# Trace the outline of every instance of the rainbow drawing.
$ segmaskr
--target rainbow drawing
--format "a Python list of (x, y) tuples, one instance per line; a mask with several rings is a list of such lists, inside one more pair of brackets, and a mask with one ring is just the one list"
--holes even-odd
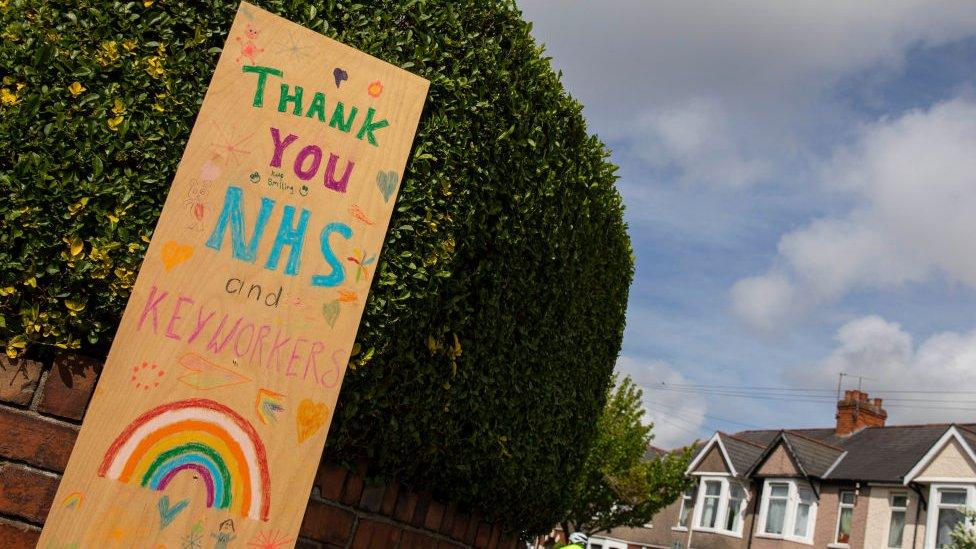
[(98, 475), (126, 483), (137, 482), (144, 487), (161, 492), (182, 471), (191, 471), (203, 479), (207, 492), (207, 506), (239, 512), (242, 517), (267, 521), (270, 507), (270, 480), (265, 449), (252, 424), (226, 406), (209, 399), (189, 399), (161, 405), (144, 413), (127, 426), (109, 447), (98, 470)]
[(77, 491), (69, 494), (62, 500), (62, 504), (64, 508), (72, 509), (76, 509), (81, 507), (84, 497), (82, 493)]

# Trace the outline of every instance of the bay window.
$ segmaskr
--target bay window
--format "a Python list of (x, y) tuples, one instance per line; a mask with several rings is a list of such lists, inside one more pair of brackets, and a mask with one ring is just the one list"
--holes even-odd
[(689, 488), (682, 494), (679, 512), (678, 525), (673, 528), (683, 530), (688, 528), (690, 514), (693, 507), (694, 487)]
[(760, 528), (758, 536), (769, 537), (812, 544), (813, 534), (816, 517), (817, 504), (813, 491), (801, 481), (793, 479), (770, 479), (765, 481), (761, 503), (759, 520)]
[(967, 507), (972, 507), (976, 501), (976, 486), (968, 484), (932, 484), (929, 493), (929, 511), (927, 519), (925, 542), (926, 549), (936, 549), (949, 546), (952, 542), (950, 534), (954, 527), (966, 520), (963, 510)]
[[(692, 523), (695, 530), (705, 531), (741, 537), (747, 498), (746, 490), (735, 479), (727, 477), (702, 477)], [(682, 512), (685, 506), (683, 501)]]

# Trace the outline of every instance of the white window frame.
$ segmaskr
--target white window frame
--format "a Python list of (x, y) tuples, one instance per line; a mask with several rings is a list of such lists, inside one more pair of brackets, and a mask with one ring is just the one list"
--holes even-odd
[(961, 490), (966, 492), (966, 501), (962, 506), (972, 508), (976, 502), (976, 484), (962, 483), (934, 483), (930, 485), (928, 510), (926, 519), (925, 540), (924, 545), (925, 549), (935, 549), (940, 501), (939, 494), (940, 490)]
[[(736, 480), (727, 476), (708, 476), (702, 475), (700, 478), (697, 497), (695, 501), (694, 512), (690, 518), (690, 525), (693, 531), (706, 532), (735, 537), (742, 538), (745, 519), (745, 512), (748, 506), (749, 498), (749, 489)], [(705, 488), (705, 482), (717, 482), (721, 484), (718, 505), (716, 512), (716, 526), (712, 528), (700, 526), (704, 508)], [(738, 514), (738, 524), (736, 530), (728, 530), (724, 529), (725, 520), (731, 493), (731, 483), (737, 483), (743, 491), (745, 496)]]
[(688, 526), (683, 526), (680, 524), (681, 515), (686, 508), (690, 511), (693, 511), (694, 507), (694, 499), (697, 491), (693, 488), (689, 488), (688, 490), (684, 491), (679, 499), (680, 503), (678, 517), (678, 523), (670, 529), (677, 531), (687, 532), (689, 526), (693, 525), (693, 512), (689, 512), (688, 517)]
[[(814, 532), (816, 528), (816, 524), (818, 505), (813, 487), (804, 482), (802, 488), (808, 490), (814, 495), (810, 503), (810, 510), (807, 522), (807, 535), (803, 537), (797, 536), (793, 533), (795, 528), (795, 522), (798, 506), (800, 501), (799, 494), (801, 487), (797, 479), (785, 478), (772, 478), (764, 480), (759, 516), (759, 524), (756, 535), (757, 537), (786, 540), (809, 545), (813, 545)], [(771, 490), (771, 484), (788, 484), (788, 494), (782, 534), (770, 533), (765, 532)]]
[[(838, 540), (841, 521), (842, 511), (847, 508), (851, 509), (852, 519), (852, 529), (854, 524), (853, 517), (854, 510), (856, 506), (858, 495), (856, 489), (842, 489), (838, 491), (838, 506), (833, 539), (828, 547), (843, 548), (850, 547), (849, 542), (842, 542)], [(849, 493), (853, 495), (853, 502), (849, 504), (843, 502), (843, 493)]]
[[(888, 524), (883, 538), (888, 549), (902, 549), (905, 544), (905, 533), (908, 527), (909, 509), (911, 505), (911, 497), (907, 492), (901, 491), (889, 491), (889, 505)], [(893, 547), (887, 545), (891, 532), (891, 525), (893, 514), (897, 511), (902, 511), (906, 514), (902, 528), (902, 545), (898, 547)], [(904, 507), (899, 506), (895, 506), (894, 501), (895, 497), (905, 497), (905, 503)]]

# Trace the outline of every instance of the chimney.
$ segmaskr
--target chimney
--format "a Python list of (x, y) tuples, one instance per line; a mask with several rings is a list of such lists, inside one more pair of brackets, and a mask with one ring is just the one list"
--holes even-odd
[(867, 393), (857, 390), (847, 390), (842, 400), (837, 402), (836, 425), (835, 433), (839, 436), (846, 436), (857, 432), (866, 427), (884, 427), (887, 417), (887, 413), (882, 407), (882, 399), (878, 398), (870, 399)]

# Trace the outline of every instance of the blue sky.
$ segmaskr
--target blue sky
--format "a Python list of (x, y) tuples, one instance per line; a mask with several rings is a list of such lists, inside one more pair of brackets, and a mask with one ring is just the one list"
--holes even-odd
[[(864, 376), (863, 388), (886, 400), (890, 424), (976, 419), (976, 141), (976, 12), (968, 2), (897, 0), (849, 2), (813, 1), (767, 2), (520, 0), (519, 4), (570, 93), (582, 103), (590, 128), (607, 143), (617, 164), (637, 263), (619, 369), (644, 386), (648, 417), (656, 423), (657, 444), (670, 447), (708, 436), (713, 430), (735, 431), (750, 427), (832, 426), (838, 372)], [(753, 388), (748, 399), (737, 389), (705, 388), (703, 384)]]

